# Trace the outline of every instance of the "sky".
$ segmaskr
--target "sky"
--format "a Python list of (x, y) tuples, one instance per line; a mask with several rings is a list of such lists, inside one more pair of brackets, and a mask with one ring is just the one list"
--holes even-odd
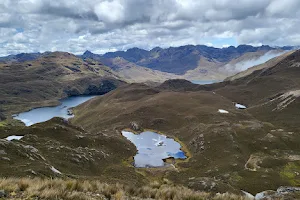
[(104, 53), (109, 51), (124, 50), (134, 47), (149, 49), (159, 46), (165, 48), (171, 46), (180, 46), (190, 44), (201, 44), (218, 47), (236, 46), (242, 44), (260, 45), (265, 44), (273, 46), (300, 45), (300, 0), (165, 0), (0, 0), (0, 56), (25, 52), (64, 51), (80, 54), (87, 50), (97, 53)]

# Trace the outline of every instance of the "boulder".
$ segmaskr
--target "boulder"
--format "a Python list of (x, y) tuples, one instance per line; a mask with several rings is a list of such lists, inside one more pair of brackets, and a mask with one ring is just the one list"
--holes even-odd
[(0, 190), (0, 198), (3, 198), (7, 196), (6, 192), (4, 190)]

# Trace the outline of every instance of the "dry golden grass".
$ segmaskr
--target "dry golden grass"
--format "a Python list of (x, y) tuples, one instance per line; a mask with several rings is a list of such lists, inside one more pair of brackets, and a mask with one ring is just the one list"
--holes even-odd
[(217, 200), (246, 200), (246, 198), (244, 197), (232, 194), (220, 194), (214, 195), (204, 192), (194, 191), (182, 186), (175, 186), (170, 184), (155, 182), (143, 187), (137, 188), (132, 186), (117, 184), (108, 184), (93, 180), (55, 179), (46, 179), (36, 178), (32, 179), (28, 178), (0, 178), (0, 190), (4, 190), (7, 196), (6, 199), (75, 199), (82, 200), (105, 199), (123, 200), (132, 199), (138, 200), (139, 199), (148, 199), (171, 200), (204, 200), (208, 199)]

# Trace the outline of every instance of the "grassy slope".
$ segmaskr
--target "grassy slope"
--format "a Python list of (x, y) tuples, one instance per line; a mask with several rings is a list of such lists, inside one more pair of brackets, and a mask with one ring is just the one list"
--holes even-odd
[[(77, 115), (73, 122), (82, 126), (93, 133), (105, 129), (112, 135), (119, 135), (122, 129), (130, 127), (130, 122), (136, 122), (143, 128), (156, 130), (164, 133), (169, 136), (177, 138), (185, 144), (192, 154), (189, 162), (177, 163), (178, 171), (165, 172), (164, 176), (178, 183), (184, 184), (196, 189), (206, 189), (210, 187), (201, 185), (203, 181), (208, 185), (212, 184), (217, 186), (208, 189), (214, 191), (229, 191), (230, 187), (242, 189), (253, 192), (258, 192), (265, 189), (274, 189), (281, 185), (298, 185), (299, 176), (291, 177), (284, 173), (286, 167), (293, 163), (298, 166), (300, 152), (297, 145), (300, 141), (298, 134), (292, 134), (291, 131), (298, 131), (296, 123), (299, 119), (296, 100), (287, 110), (272, 112), (264, 103), (275, 95), (299, 88), (299, 70), (298, 66), (299, 52), (295, 52), (273, 67), (261, 71), (257, 71), (246, 77), (230, 83), (222, 83), (207, 87), (195, 86), (183, 83), (178, 84), (186, 84), (181, 88), (175, 87), (177, 81), (170, 81), (158, 88), (152, 88), (141, 85), (126, 86), (115, 91), (104, 97), (97, 98), (79, 107), (77, 111)], [(247, 110), (235, 110), (233, 101), (245, 104), (251, 108)], [(218, 109), (224, 109), (229, 111), (228, 115), (216, 113)], [(264, 165), (270, 161), (272, 165)], [(256, 109), (259, 104), (262, 108)], [(201, 92), (201, 88), (207, 90)]]
[[(265, 155), (261, 160), (267, 159), (274, 154), (273, 150), (291, 150), (286, 145), (286, 141), (281, 141), (281, 135), (276, 136), (276, 143), (271, 143), (263, 138), (274, 128), (271, 124), (259, 122), (246, 110), (236, 110), (233, 104), (230, 100), (212, 92), (201, 91), (193, 92), (177, 92), (164, 89), (152, 88), (141, 85), (132, 85), (120, 88), (103, 97), (96, 98), (76, 108), (76, 116), (72, 123), (80, 125), (91, 132), (106, 130), (108, 135), (115, 136), (121, 135), (120, 131), (125, 128), (130, 128), (131, 122), (136, 122), (142, 128), (157, 130), (184, 143), (192, 155), (188, 162), (176, 163), (178, 171), (168, 170), (157, 175), (168, 178), (176, 183), (183, 184), (195, 189), (211, 191), (237, 191), (238, 188), (253, 192), (258, 192), (265, 189), (274, 189), (282, 185), (290, 184), (277, 173), (281, 166), (275, 166), (266, 173), (264, 169), (254, 172), (245, 169), (245, 165), (252, 154), (261, 153)], [(218, 113), (218, 109), (227, 109), (230, 113), (226, 115)], [(157, 174), (149, 173), (153, 176)], [(261, 176), (266, 177), (261, 180)], [(205, 182), (206, 186), (201, 183)]]
[(0, 105), (0, 112), (3, 112), (8, 115), (20, 111), (27, 110), (34, 107), (57, 104), (57, 99), (65, 97), (69, 95), (97, 93), (105, 93), (121, 84), (121, 81), (116, 80), (117, 76), (108, 68), (99, 63), (92, 61), (83, 61), (71, 54), (62, 52), (53, 52), (45, 55), (35, 60), (21, 63), (4, 64), (0, 64), (0, 91), (1, 96)]
[(24, 178), (20, 179), (13, 179), (0, 179), (0, 188), (5, 190), (8, 199), (25, 199), (29, 198), (48, 199), (74, 199), (83, 200), (106, 199), (113, 199), (118, 200), (133, 199), (140, 200), (144, 199), (177, 200), (188, 200), (192, 199), (197, 200), (246, 200), (245, 197), (227, 193), (214, 195), (202, 192), (194, 191), (182, 186), (174, 186), (166, 181), (162, 182), (153, 182), (146, 186), (140, 187), (136, 187), (128, 185), (116, 184), (107, 184), (98, 180), (85, 180), (63, 179), (54, 179), (50, 180), (37, 178), (33, 179)]
[(267, 65), (268, 67), (257, 70), (247, 76), (228, 83), (224, 86), (222, 85), (215, 91), (218, 93), (235, 101), (246, 104), (251, 108), (250, 110), (258, 119), (269, 121), (277, 125), (283, 125), (292, 128), (297, 128), (296, 123), (299, 111), (291, 108), (296, 108), (299, 101), (299, 98), (290, 106), (283, 110), (279, 111), (272, 111), (280, 102), (276, 101), (272, 103), (272, 100), (290, 91), (299, 90), (300, 88), (300, 80), (299, 76), (300, 72), (300, 50), (293, 53), (286, 55), (286, 57), (271, 67)]
[(295, 52), (296, 51), (290, 51), (282, 55), (276, 57), (266, 62), (256, 66), (254, 66), (246, 70), (234, 75), (227, 78), (225, 79), (232, 81), (249, 75), (255, 71), (260, 70), (271, 67), (277, 64), (291, 54)]
[[(0, 139), (0, 147), (4, 152), (1, 153), (0, 176), (10, 177), (11, 176), (21, 176), (25, 175), (30, 176), (53, 177), (58, 176), (69, 177), (80, 177), (89, 179), (100, 178), (106, 181), (112, 181), (117, 180), (121, 182), (129, 182), (133, 184), (143, 184), (143, 177), (135, 173), (133, 167), (127, 167), (123, 168), (123, 160), (135, 152), (134, 146), (121, 137), (107, 137), (104, 132), (90, 133), (78, 127), (71, 125), (60, 118), (55, 118), (47, 122), (29, 127), (0, 127), (0, 138), (4, 138), (10, 135), (26, 135), (19, 141), (8, 142), (4, 139)], [(51, 170), (51, 165), (59, 170), (63, 175), (56, 174)], [(115, 148), (115, 144), (118, 144), (118, 148)]]

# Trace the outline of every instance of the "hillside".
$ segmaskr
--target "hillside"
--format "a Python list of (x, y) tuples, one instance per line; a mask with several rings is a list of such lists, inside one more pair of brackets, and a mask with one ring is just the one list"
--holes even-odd
[(108, 63), (104, 61), (102, 62), (109, 66), (113, 66), (112, 69), (118, 76), (127, 82), (132, 83), (144, 83), (149, 81), (161, 83), (169, 79), (173, 79), (181, 77), (174, 74), (162, 72), (157, 70), (153, 70), (148, 68), (139, 66), (124, 59), (120, 57), (115, 57), (117, 58), (110, 59)]
[(51, 53), (46, 53), (34, 60), (22, 62), (13, 62), (8, 64), (4, 63), (0, 63), (0, 87), (1, 93), (0, 112), (3, 112), (7, 114), (13, 114), (18, 111), (23, 111), (35, 107), (57, 104), (58, 99), (73, 95), (86, 94), (103, 94), (115, 88), (123, 82), (117, 79), (120, 79), (112, 70), (98, 62), (88, 60), (84, 61), (71, 54), (62, 52), (55, 52)]
[[(268, 68), (253, 73), (235, 81), (216, 84), (209, 86), (196, 86), (188, 82), (184, 83), (177, 80), (169, 81), (156, 88), (140, 85), (125, 86), (102, 98), (95, 99), (77, 108), (77, 115), (73, 122), (92, 132), (107, 130), (110, 135), (118, 135), (122, 129), (127, 128), (133, 122), (139, 125), (140, 129), (151, 129), (179, 139), (191, 153), (191, 157), (188, 162), (176, 164), (177, 172), (168, 172), (163, 176), (177, 183), (188, 185), (195, 189), (204, 189), (198, 182), (204, 181), (208, 185), (212, 177), (217, 177), (216, 190), (220, 191), (229, 190), (236, 187), (254, 193), (264, 189), (274, 189), (283, 185), (289, 185), (298, 186), (299, 176), (288, 176), (291, 171), (298, 172), (300, 164), (298, 143), (300, 142), (298, 125), (299, 119), (299, 91), (300, 87), (299, 74), (299, 65), (300, 51), (295, 51), (280, 62)], [(247, 106), (247, 110), (237, 110), (232, 102), (242, 103)], [(229, 114), (219, 114), (217, 109), (225, 109)], [(96, 116), (102, 118), (101, 122), (94, 123), (93, 120)]]
[(241, 78), (249, 75), (255, 71), (265, 69), (273, 66), (277, 64), (284, 59), (289, 55), (293, 53), (294, 53), (294, 51), (290, 51), (288, 52), (283, 54), (279, 56), (275, 57), (271, 59), (266, 62), (259, 65), (254, 66), (243, 71), (227, 78), (226, 77), (225, 81), (233, 81), (233, 80)]
[(0, 62), (3, 63), (10, 64), (8, 63), (19, 62), (23, 62), (30, 61), (34, 60), (38, 58), (43, 55), (40, 53), (21, 53), (21, 54), (5, 56), (6, 57), (0, 57)]
[[(26, 66), (18, 64), (9, 66), (21, 75), (18, 79), (24, 78), (24, 86), (30, 83), (26, 70), (34, 70), (36, 78), (30, 80), (42, 80), (40, 85), (47, 89), (45, 95), (54, 87), (50, 83), (55, 83), (61, 93), (66, 95), (79, 89), (77, 95), (86, 92), (104, 93), (101, 87), (95, 90), (86, 89), (85, 81), (95, 76), (103, 82), (110, 76), (109, 83), (114, 83), (114, 90), (102, 96), (94, 98), (74, 109), (75, 117), (69, 121), (57, 118), (28, 127), (18, 126), (2, 123), (0, 127), (0, 152), (3, 163), (0, 167), (1, 176), (17, 176), (70, 178), (89, 180), (98, 179), (109, 184), (119, 183), (142, 188), (154, 182), (167, 182), (172, 185), (187, 187), (192, 190), (206, 192), (210, 194), (230, 192), (241, 196), (243, 190), (254, 194), (267, 190), (275, 190), (267, 194), (275, 198), (281, 195), (287, 195), (285, 199), (296, 198), (297, 193), (295, 188), (285, 189), (281, 186), (298, 187), (300, 180), (299, 125), (300, 87), (300, 51), (298, 50), (282, 57), (279, 62), (274, 62), (247, 75), (238, 79), (210, 85), (196, 85), (186, 80), (175, 79), (166, 81), (157, 87), (139, 83), (127, 84), (112, 78), (115, 73), (93, 60), (83, 60), (66, 53), (54, 53), (31, 62)], [(173, 164), (162, 168), (135, 168), (132, 164), (137, 148), (120, 134), (126, 128), (138, 133), (148, 129), (175, 139), (181, 146), (188, 158), (180, 161), (165, 160)], [(12, 103), (3, 105), (10, 111), (20, 109), (19, 104), (23, 109), (27, 105)], [(25, 135), (21, 140), (9, 142), (5, 138), (10, 135)], [(245, 105), (247, 109), (236, 109), (235, 102)], [(81, 62), (75, 71), (71, 64), (76, 61)], [(55, 93), (49, 99), (57, 98), (59, 94)], [(3, 76), (9, 85), (9, 76)], [(85, 80), (78, 85), (74, 84), (79, 80)], [(17, 80), (11, 79), (14, 84)], [(45, 68), (48, 70), (37, 71)], [(90, 71), (90, 65), (94, 66)], [(8, 68), (2, 66), (2, 70)], [(73, 90), (67, 90), (68, 86)], [(127, 194), (128, 190), (122, 191)]]
[[(263, 66), (253, 67), (259, 69), (246, 76), (242, 77), (233, 81), (217, 85), (217, 92), (226, 97), (230, 97), (235, 101), (243, 102), (248, 105), (251, 109), (250, 111), (256, 114), (258, 119), (269, 121), (299, 131), (298, 124), (299, 109), (297, 109), (299, 102), (299, 98), (300, 80), (299, 76), (300, 70), (300, 51), (298, 50), (292, 53), (289, 53), (265, 63)], [(274, 62), (274, 66), (270, 64)]]

